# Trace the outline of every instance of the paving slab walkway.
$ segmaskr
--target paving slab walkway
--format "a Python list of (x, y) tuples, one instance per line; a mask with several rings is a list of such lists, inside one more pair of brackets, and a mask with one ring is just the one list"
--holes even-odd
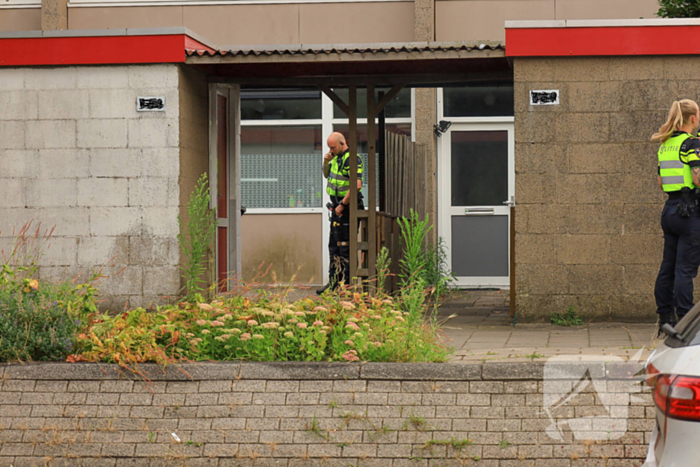
[[(640, 358), (645, 360), (660, 341), (655, 338), (656, 325), (652, 323), (591, 323), (579, 326), (564, 327), (545, 323), (516, 323), (515, 327), (509, 313), (509, 290), (460, 290), (451, 292), (440, 305), (438, 317), (448, 345), (456, 349), (449, 362), (454, 363), (508, 362), (525, 361), (544, 361), (548, 358), (559, 355), (598, 356), (617, 356), (627, 359), (634, 357), (641, 350)], [(294, 288), (270, 288), (271, 293), (287, 293), (287, 300), (293, 301), (306, 297), (316, 298), (314, 286)]]
[(518, 323), (514, 325), (509, 313), (509, 291), (454, 291), (442, 304), (439, 310), (438, 318), (449, 345), (456, 348), (450, 362), (476, 363), (491, 361), (544, 361), (548, 358), (559, 355), (577, 355), (584, 359), (586, 355), (618, 356), (628, 360), (635, 356), (645, 360), (660, 341), (655, 338), (656, 325), (652, 323), (593, 323), (576, 326), (558, 326), (547, 323)]

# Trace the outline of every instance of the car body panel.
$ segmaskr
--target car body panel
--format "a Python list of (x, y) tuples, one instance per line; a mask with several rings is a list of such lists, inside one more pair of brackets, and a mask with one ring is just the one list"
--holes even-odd
[[(643, 467), (694, 467), (700, 464), (700, 422), (679, 420), (666, 417), (657, 407), (656, 410), (657, 436), (652, 436), (650, 448), (654, 452), (649, 457)], [(651, 364), (662, 374), (695, 376), (700, 377), (700, 345), (672, 348), (662, 342), (648, 359), (647, 364)]]

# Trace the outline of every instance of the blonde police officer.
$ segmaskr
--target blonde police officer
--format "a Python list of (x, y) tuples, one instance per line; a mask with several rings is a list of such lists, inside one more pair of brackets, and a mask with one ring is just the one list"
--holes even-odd
[(692, 135), (700, 123), (700, 113), (697, 103), (691, 100), (685, 99), (673, 103), (666, 121), (651, 138), (661, 142), (658, 154), (658, 179), (660, 187), (669, 195), (662, 212), (661, 223), (664, 235), (664, 245), (663, 258), (655, 286), (655, 296), (659, 318), (659, 336), (664, 323), (675, 325), (677, 319), (681, 318), (693, 307), (693, 280), (697, 274), (700, 263), (700, 217), (695, 196), (695, 188), (700, 186), (700, 140)]

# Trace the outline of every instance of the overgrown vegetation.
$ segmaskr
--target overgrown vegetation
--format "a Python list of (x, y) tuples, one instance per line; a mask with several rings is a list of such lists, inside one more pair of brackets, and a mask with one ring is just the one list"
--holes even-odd
[(411, 210), (409, 218), (399, 218), (398, 222), (400, 226), (403, 250), (403, 257), (400, 261), (400, 283), (401, 287), (422, 288), (427, 288), (438, 297), (448, 290), (454, 280), (454, 276), (447, 266), (447, 259), (446, 246), (444, 241), (441, 237), (436, 244), (428, 245), (426, 238), (432, 227), (429, 222), (429, 215), (422, 221), (415, 211)]
[(406, 253), (401, 261), (401, 291), (394, 298), (382, 292), (390, 264), (387, 252), (382, 250), (378, 263), (377, 289), (371, 294), (359, 288), (343, 287), (318, 299), (308, 298), (289, 303), (285, 293), (268, 295), (242, 283), (228, 285), (236, 289), (208, 300), (204, 298), (203, 280), (215, 229), (215, 214), (209, 207), (209, 192), (206, 176), (201, 176), (188, 204), (187, 235), (179, 236), (186, 263), (183, 274), (186, 284), (183, 298), (175, 303), (150, 309), (137, 308), (118, 313), (98, 313), (96, 305), (98, 271), (84, 285), (67, 282), (55, 284), (35, 278), (42, 250), (47, 246), (51, 233), (28, 235), (26, 228), (17, 237), (16, 244), (4, 263), (0, 277), (0, 361), (35, 360), (59, 360), (116, 363), (138, 372), (138, 364), (148, 362), (164, 364), (194, 361), (246, 360), (251, 361), (317, 361), (444, 362), (450, 352), (441, 342), (435, 318), (426, 319), (426, 297), (448, 282), (440, 242), (434, 251), (424, 249), (425, 238), (430, 229), (427, 218), (421, 222), (413, 211), (401, 224)]
[(575, 310), (573, 306), (569, 306), (565, 313), (558, 312), (554, 312), (550, 314), (550, 319), (552, 324), (562, 326), (570, 326), (579, 325), (583, 324), (583, 320)]
[(180, 226), (180, 231), (178, 238), (184, 256), (183, 277), (185, 281), (185, 295), (191, 299), (194, 298), (194, 294), (200, 294), (207, 288), (204, 284), (205, 273), (210, 270), (208, 256), (213, 245), (216, 226), (216, 212), (210, 208), (210, 193), (208, 180), (205, 172), (199, 179), (187, 205), (188, 218), (185, 226), (179, 215), (178, 222)]
[(657, 16), (665, 18), (695, 18), (700, 17), (700, 1), (696, 0), (659, 0), (659, 9), (657, 13)]
[(161, 363), (206, 360), (293, 361), (385, 361), (408, 362), (445, 361), (448, 351), (439, 341), (435, 329), (428, 324), (409, 321), (407, 312), (400, 311), (397, 303), (387, 297), (376, 298), (347, 289), (338, 294), (326, 294), (322, 301), (305, 299), (292, 303), (264, 296), (254, 302), (240, 295), (214, 301), (210, 304), (185, 302), (148, 311), (139, 308), (114, 316), (106, 314), (92, 321), (78, 337), (79, 352), (88, 360), (132, 365), (148, 361)]
[(75, 333), (87, 319), (88, 314), (96, 311), (95, 299), (97, 290), (94, 284), (100, 274), (96, 274), (85, 283), (79, 285), (72, 282), (51, 283), (37, 279), (38, 263), (44, 249), (47, 245), (54, 229), (42, 231), (40, 225), (32, 230), (29, 222), (16, 235), (9, 252), (2, 251), (2, 263), (0, 269), (0, 361), (25, 361), (29, 360), (50, 361), (60, 361), (73, 352), (76, 341)]

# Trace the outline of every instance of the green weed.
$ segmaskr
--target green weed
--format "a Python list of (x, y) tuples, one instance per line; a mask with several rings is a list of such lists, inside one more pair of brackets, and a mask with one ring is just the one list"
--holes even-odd
[(556, 312), (550, 313), (550, 320), (552, 324), (562, 326), (571, 326), (584, 324), (582, 319), (575, 310), (573, 306), (569, 306), (565, 313)]
[(185, 226), (179, 215), (178, 222), (180, 226), (180, 231), (178, 238), (184, 259), (183, 276), (185, 280), (185, 293), (187, 297), (194, 298), (196, 294), (203, 292), (205, 288), (202, 283), (205, 279), (205, 273), (209, 270), (207, 258), (214, 241), (214, 237), (216, 226), (216, 212), (210, 208), (210, 196), (209, 185), (206, 173), (200, 177), (191, 195), (187, 207), (188, 220)]
[(508, 440), (504, 439), (498, 443), (498, 447), (501, 449), (504, 449), (512, 446), (512, 445)]

